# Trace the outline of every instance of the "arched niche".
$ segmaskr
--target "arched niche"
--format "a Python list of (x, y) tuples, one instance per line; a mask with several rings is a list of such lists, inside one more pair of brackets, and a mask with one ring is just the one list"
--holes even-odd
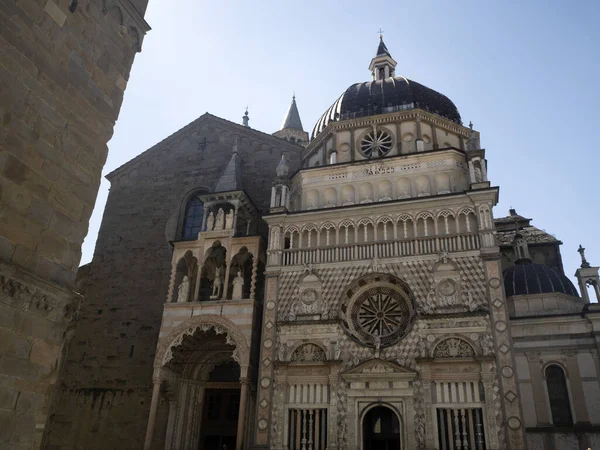
[(223, 246), (219, 240), (215, 240), (210, 247), (205, 251), (202, 269), (200, 276), (199, 300), (220, 299), (223, 294), (223, 285), (226, 271), (227, 249)]
[(178, 261), (176, 265), (173, 284), (173, 302), (187, 302), (192, 300), (191, 296), (193, 292), (198, 267), (197, 258), (193, 256), (192, 252), (189, 249)]
[(410, 198), (411, 196), (411, 184), (409, 179), (407, 178), (400, 178), (397, 182), (397, 198), (400, 199)]
[(360, 202), (361, 204), (366, 203), (372, 203), (374, 198), (373, 191), (373, 187), (371, 183), (366, 182), (362, 184), (361, 185), (359, 190), (360, 196), (359, 194)]
[(324, 200), (325, 202), (324, 207), (335, 207), (337, 204), (337, 193), (336, 189), (332, 187), (329, 187), (325, 189), (324, 196)]
[(342, 200), (341, 198), (342, 205), (346, 206), (348, 205), (352, 205), (356, 203), (354, 186), (348, 184), (343, 186), (342, 191)]
[(386, 180), (383, 180), (378, 183), (378, 200), (381, 201), (388, 201), (392, 199), (392, 185), (390, 181)]
[(431, 191), (430, 182), (429, 178), (423, 175), (421, 175), (415, 179), (415, 190), (418, 197), (422, 197), (431, 195)]
[(230, 264), (229, 294), (229, 298), (238, 299), (244, 299), (249, 298), (250, 294), (254, 256), (248, 249), (246, 246), (242, 246), (239, 250), (233, 257)]

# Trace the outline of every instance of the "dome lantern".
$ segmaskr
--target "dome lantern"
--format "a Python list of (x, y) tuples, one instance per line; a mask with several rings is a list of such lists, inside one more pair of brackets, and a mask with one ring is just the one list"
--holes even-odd
[(380, 81), (390, 77), (395, 77), (395, 69), (397, 62), (393, 59), (382, 38), (380, 33), (380, 41), (378, 47), (376, 56), (371, 61), (369, 67), (373, 77), (373, 81)]

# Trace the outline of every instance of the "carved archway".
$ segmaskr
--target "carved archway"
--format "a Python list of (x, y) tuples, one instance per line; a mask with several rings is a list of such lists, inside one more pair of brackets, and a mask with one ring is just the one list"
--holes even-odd
[(174, 329), (158, 346), (154, 364), (156, 368), (163, 368), (173, 357), (173, 349), (181, 344), (185, 336), (192, 336), (199, 330), (206, 332), (212, 330), (218, 335), (225, 334), (226, 342), (236, 347), (231, 357), (240, 365), (242, 376), (245, 377), (249, 363), (249, 347), (246, 338), (236, 325), (229, 320), (223, 317), (215, 315), (203, 315), (191, 318)]

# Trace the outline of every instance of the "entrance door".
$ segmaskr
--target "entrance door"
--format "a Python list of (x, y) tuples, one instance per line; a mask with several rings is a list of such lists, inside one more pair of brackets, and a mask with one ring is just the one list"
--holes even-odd
[(400, 426), (398, 418), (394, 411), (384, 406), (379, 406), (368, 411), (363, 420), (363, 450), (400, 450)]
[(235, 450), (239, 409), (240, 393), (240, 389), (206, 389), (204, 403), (199, 450)]

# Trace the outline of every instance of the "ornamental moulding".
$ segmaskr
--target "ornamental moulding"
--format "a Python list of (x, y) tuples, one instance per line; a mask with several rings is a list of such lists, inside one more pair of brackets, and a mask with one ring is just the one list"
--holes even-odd
[(68, 323), (75, 318), (82, 298), (80, 294), (54, 286), (50, 286), (48, 282), (26, 274), (17, 273), (20, 277), (13, 273), (2, 273), (0, 277), (0, 303), (4, 303), (29, 313), (44, 317), (51, 321)]
[(198, 330), (205, 332), (213, 330), (218, 335), (225, 334), (226, 343), (235, 346), (232, 357), (242, 368), (242, 374), (244, 371), (244, 366), (248, 367), (249, 361), (249, 348), (245, 337), (233, 322), (223, 317), (215, 315), (203, 315), (192, 317), (176, 328), (159, 344), (155, 358), (155, 367), (164, 367), (173, 357), (173, 350), (182, 343), (185, 336), (193, 336)]

